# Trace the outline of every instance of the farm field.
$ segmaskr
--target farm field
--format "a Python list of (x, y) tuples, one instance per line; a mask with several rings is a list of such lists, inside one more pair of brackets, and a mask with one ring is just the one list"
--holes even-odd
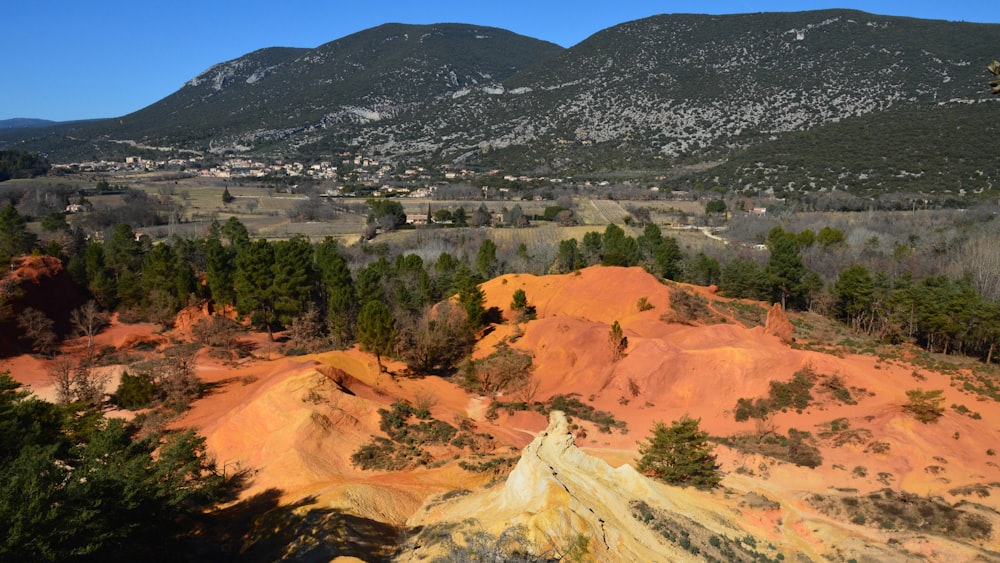
[[(246, 225), (252, 236), (276, 239), (304, 236), (317, 241), (329, 235), (348, 245), (358, 241), (367, 219), (366, 198), (324, 198), (318, 202), (310, 201), (307, 195), (278, 193), (271, 187), (208, 177), (178, 177), (162, 174), (135, 174), (106, 178), (112, 186), (122, 185), (141, 190), (154, 202), (174, 207), (176, 219), (163, 225), (141, 227), (136, 230), (157, 240), (178, 236), (203, 236), (213, 220), (222, 222), (233, 216)], [(694, 201), (619, 201), (578, 196), (574, 199), (577, 225), (568, 227), (536, 220), (527, 228), (442, 229), (420, 228), (379, 234), (372, 242), (411, 248), (439, 248), (452, 252), (458, 244), (455, 240), (478, 241), (488, 237), (494, 241), (502, 253), (513, 255), (523, 243), (533, 260), (553, 260), (560, 241), (572, 238), (579, 240), (589, 231), (602, 232), (609, 223), (619, 224), (631, 237), (639, 236), (643, 229), (627, 224), (630, 208), (648, 208), (653, 221), (688, 250), (700, 251), (706, 244), (720, 244), (699, 232), (678, 228), (687, 225), (683, 214), (703, 214), (703, 203)], [(422, 219), (438, 210), (464, 208), (467, 215), (483, 204), (494, 216), (518, 204), (528, 217), (541, 216), (547, 207), (557, 205), (554, 201), (516, 200), (443, 200), (419, 198), (397, 198), (408, 217)], [(5, 184), (5, 189), (62, 188), (72, 190), (95, 187), (96, 177), (74, 176), (13, 181)], [(325, 220), (294, 221), (292, 210), (305, 202), (311, 205), (330, 206)], [(96, 208), (116, 208), (124, 204), (122, 194), (86, 196)], [(228, 203), (223, 203), (223, 193), (227, 189), (234, 199)], [(31, 227), (40, 233), (37, 221)]]

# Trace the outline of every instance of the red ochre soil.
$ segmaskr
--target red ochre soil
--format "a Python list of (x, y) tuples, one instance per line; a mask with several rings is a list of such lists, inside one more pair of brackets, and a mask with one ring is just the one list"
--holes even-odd
[[(716, 447), (726, 486), (743, 491), (755, 490), (802, 509), (804, 495), (851, 488), (863, 493), (889, 487), (919, 494), (939, 496), (951, 503), (966, 499), (1000, 510), (997, 493), (986, 498), (951, 495), (950, 490), (970, 484), (1000, 482), (1000, 467), (987, 450), (1000, 448), (1000, 411), (996, 403), (953, 387), (949, 376), (894, 360), (844, 353), (836, 355), (794, 348), (760, 327), (746, 328), (734, 321), (704, 326), (665, 322), (660, 316), (670, 311), (671, 288), (639, 268), (593, 267), (572, 275), (506, 275), (483, 284), (488, 306), (499, 307), (508, 320), (513, 292), (521, 288), (538, 313), (536, 321), (498, 326), (478, 344), (476, 355), (485, 355), (502, 339), (533, 355), (538, 401), (567, 392), (627, 423), (628, 432), (601, 433), (589, 423), (580, 422), (586, 433), (575, 444), (615, 465), (635, 462), (638, 446), (658, 420), (668, 423), (686, 414), (701, 419), (701, 427), (717, 437), (755, 431), (755, 422), (735, 422), (731, 411), (740, 397), (766, 397), (771, 380), (787, 381), (807, 365), (820, 375), (838, 375), (848, 387), (866, 390), (855, 405), (844, 405), (813, 389), (817, 402), (802, 412), (777, 413), (770, 422), (778, 433), (793, 428), (819, 434), (822, 424), (844, 417), (852, 428), (871, 433), (863, 442), (838, 446), (821, 439), (822, 465), (812, 469)], [(289, 503), (309, 496), (314, 506), (345, 509), (363, 517), (395, 524), (404, 523), (429, 496), (455, 489), (476, 489), (490, 479), (461, 470), (450, 457), (433, 467), (394, 472), (358, 470), (350, 462), (351, 453), (380, 432), (378, 411), (398, 398), (430, 405), (434, 417), (452, 424), (467, 418), (502, 444), (521, 449), (548, 425), (545, 417), (536, 413), (501, 414), (494, 423), (484, 418), (491, 398), (473, 396), (451, 382), (437, 377), (409, 377), (403, 364), (388, 362), (389, 373), (379, 373), (374, 358), (356, 349), (290, 358), (280, 357), (265, 335), (252, 335), (257, 342), (256, 358), (233, 366), (200, 354), (197, 373), (212, 389), (172, 425), (195, 428), (206, 437), (208, 448), (224, 471), (249, 470), (253, 476), (244, 496), (277, 487)], [(959, 403), (982, 415), (978, 421), (948, 408), (938, 423), (922, 424), (903, 411), (907, 389), (943, 389), (946, 406)], [(22, 355), (0, 365), (41, 397), (53, 398), (45, 361)], [(126, 346), (131, 342), (160, 338), (153, 325), (114, 324), (98, 336), (97, 346)], [(613, 363), (608, 328), (618, 320), (629, 342), (624, 357)], [(764, 526), (779, 515), (748, 511), (747, 518)], [(178, 334), (186, 336), (199, 313), (186, 311)], [(885, 453), (864, 453), (873, 440), (889, 445)], [(720, 301), (709, 288), (680, 287)], [(644, 296), (654, 308), (640, 312), (636, 302)], [(80, 352), (82, 341), (68, 341), (67, 353)], [(997, 550), (996, 531), (985, 547)], [(863, 478), (855, 473), (857, 466), (866, 469)]]

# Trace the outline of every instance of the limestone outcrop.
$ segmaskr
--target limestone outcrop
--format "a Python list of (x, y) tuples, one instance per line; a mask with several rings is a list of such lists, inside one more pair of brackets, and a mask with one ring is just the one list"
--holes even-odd
[[(498, 536), (515, 527), (522, 526), (529, 541), (539, 553), (557, 554), (565, 551), (574, 538), (584, 537), (588, 551), (597, 561), (679, 561), (691, 556), (678, 546), (664, 540), (662, 536), (633, 516), (635, 503), (642, 502), (670, 511), (681, 511), (696, 519), (700, 510), (685, 499), (672, 500), (663, 495), (663, 487), (649, 480), (628, 464), (614, 468), (604, 461), (588, 455), (576, 446), (566, 417), (562, 412), (552, 411), (549, 426), (528, 445), (500, 491), (468, 496), (446, 506), (438, 502), (430, 502), (410, 520), (409, 525), (432, 529), (435, 523), (461, 522), (465, 525), (479, 526), (488, 533)], [(438, 546), (424, 544), (411, 551), (415, 561), (423, 555), (420, 550), (434, 551)]]

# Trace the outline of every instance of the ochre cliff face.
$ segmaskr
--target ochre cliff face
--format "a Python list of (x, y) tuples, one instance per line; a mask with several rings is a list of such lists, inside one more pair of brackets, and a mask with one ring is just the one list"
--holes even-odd
[(54, 321), (54, 329), (59, 336), (66, 336), (71, 332), (69, 313), (84, 303), (84, 293), (65, 271), (60, 260), (49, 256), (23, 256), (12, 260), (5, 270), (0, 285), (0, 303), (6, 310), (0, 312), (0, 355), (9, 355), (21, 351), (18, 339), (20, 331), (17, 325), (18, 314), (30, 307), (41, 311)]

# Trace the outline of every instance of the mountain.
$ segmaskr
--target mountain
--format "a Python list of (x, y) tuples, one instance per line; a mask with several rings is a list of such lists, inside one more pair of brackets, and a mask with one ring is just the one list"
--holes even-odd
[(41, 127), (52, 125), (57, 122), (42, 119), (26, 118), (11, 118), (13, 119), (0, 120), (0, 130)]
[(948, 122), (950, 105), (980, 101), (987, 91), (983, 67), (1000, 43), (1000, 26), (882, 16), (844, 9), (804, 12), (727, 15), (663, 15), (625, 23), (599, 32), (570, 49), (496, 29), (456, 24), (417, 25), (385, 24), (312, 49), (269, 48), (212, 67), (160, 102), (121, 118), (83, 126), (45, 129), (45, 137), (0, 135), (0, 144), (20, 141), (18, 146), (64, 157), (109, 149), (112, 140), (131, 140), (142, 146), (322, 159), (347, 149), (391, 161), (458, 162), (466, 166), (528, 172), (662, 171), (678, 165), (724, 160), (758, 146), (766, 162), (769, 143), (865, 116), (917, 107), (932, 113), (932, 120)]
[[(163, 100), (129, 115), (79, 129), (55, 129), (43, 144), (72, 154), (75, 147), (90, 146), (92, 141), (133, 140), (148, 146), (224, 151), (257, 149), (274, 141), (282, 141), (284, 150), (316, 137), (315, 131), (340, 131), (417, 111), (427, 101), (469, 85), (498, 82), (562, 49), (556, 45), (493, 28), (456, 24), (416, 25), (386, 24), (310, 49), (266, 48), (212, 67)], [(78, 141), (65, 143), (70, 136)]]
[[(710, 159), (793, 132), (903, 106), (977, 96), (986, 89), (982, 67), (1000, 37), (1000, 27), (886, 17), (845, 10), (722, 16), (667, 15), (626, 23), (598, 33), (578, 45), (509, 80), (503, 95), (482, 88), (459, 100), (444, 101), (431, 115), (445, 122), (429, 129), (427, 119), (404, 121), (371, 128), (362, 143), (389, 153), (399, 152), (399, 139), (409, 139), (411, 146), (434, 144), (446, 154), (491, 166), (514, 165), (524, 169), (624, 168), (661, 167), (677, 161)], [(434, 143), (434, 129), (456, 129), (467, 133)]]

